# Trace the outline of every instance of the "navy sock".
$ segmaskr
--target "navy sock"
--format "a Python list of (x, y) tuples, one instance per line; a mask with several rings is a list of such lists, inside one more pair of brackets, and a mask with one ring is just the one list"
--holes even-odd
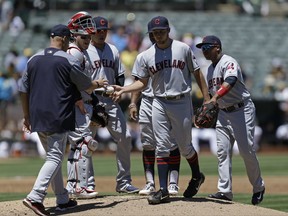
[(167, 185), (168, 179), (169, 163), (169, 157), (165, 157), (167, 158), (157, 158), (157, 163), (159, 179), (160, 188), (164, 188), (162, 189), (167, 190), (168, 184)]
[(192, 172), (192, 177), (195, 178), (199, 178), (200, 176), (200, 170), (199, 166), (198, 155), (196, 151), (195, 153), (191, 158), (187, 159), (187, 163), (188, 162)]
[(145, 173), (146, 176), (146, 172), (150, 172), (153, 177), (153, 181), (154, 179), (154, 174), (155, 170), (154, 172), (155, 160), (155, 150), (147, 151), (148, 150), (143, 150), (142, 155), (143, 164)]
[[(179, 172), (180, 168), (181, 156), (179, 150), (179, 148), (174, 149), (176, 150), (170, 151), (169, 162), (170, 181), (170, 185), (172, 183), (174, 183), (178, 184), (178, 180)], [(171, 179), (171, 173), (172, 171), (176, 171), (178, 174), (178, 175), (173, 178), (177, 178), (175, 179)]]

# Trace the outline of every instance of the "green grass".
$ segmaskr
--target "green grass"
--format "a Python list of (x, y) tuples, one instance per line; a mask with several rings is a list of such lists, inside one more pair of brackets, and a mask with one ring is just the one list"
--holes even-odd
[[(9, 158), (9, 159), (0, 159), (0, 178), (9, 178), (35, 176), (37, 175), (40, 169), (43, 164), (44, 160), (40, 158)], [(262, 175), (265, 176), (288, 176), (288, 159), (287, 154), (258, 154), (258, 158), (260, 163)], [(110, 176), (115, 177), (116, 173), (117, 173), (114, 154), (107, 154), (103, 155), (100, 153), (96, 153), (93, 157), (94, 168), (96, 176)], [(261, 203), (262, 207), (288, 212), (287, 199), (288, 201), (288, 195), (274, 194), (265, 194), (265, 202)], [(217, 167), (217, 160), (215, 156), (207, 154), (200, 154), (200, 162), (201, 170), (207, 175), (218, 176)], [(143, 168), (141, 154), (137, 153), (133, 153), (131, 156), (131, 170), (132, 176), (143, 176)], [(233, 161), (233, 176), (246, 176), (246, 172), (243, 161), (239, 156), (234, 156)], [(2, 193), (0, 196), (0, 201), (17, 200), (22, 198), (27, 194), (15, 193)], [(250, 204), (251, 194), (238, 194), (234, 197), (234, 201), (247, 204)], [(181, 170), (181, 176), (190, 175), (190, 169), (185, 161), (182, 157)], [(66, 177), (66, 163), (63, 163), (63, 173)], [(209, 194), (198, 194), (206, 196)]]

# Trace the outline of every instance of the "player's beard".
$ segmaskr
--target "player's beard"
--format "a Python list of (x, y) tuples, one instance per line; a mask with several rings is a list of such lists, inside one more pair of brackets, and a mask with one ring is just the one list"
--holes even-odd
[(160, 45), (165, 45), (169, 43), (169, 38), (167, 37), (160, 37), (162, 38), (158, 38), (158, 40), (156, 39), (157, 44)]

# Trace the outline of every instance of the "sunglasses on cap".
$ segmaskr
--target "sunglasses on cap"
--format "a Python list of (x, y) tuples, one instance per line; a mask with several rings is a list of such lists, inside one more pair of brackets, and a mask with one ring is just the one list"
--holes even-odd
[(201, 46), (201, 50), (203, 51), (207, 51), (214, 47), (217, 47), (215, 45), (211, 44), (205, 44)]

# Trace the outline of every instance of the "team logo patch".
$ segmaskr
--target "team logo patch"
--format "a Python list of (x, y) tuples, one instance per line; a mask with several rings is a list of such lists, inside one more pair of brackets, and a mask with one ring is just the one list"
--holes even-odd
[(227, 67), (227, 70), (232, 69), (230, 70), (234, 70), (234, 63), (229, 63)]

